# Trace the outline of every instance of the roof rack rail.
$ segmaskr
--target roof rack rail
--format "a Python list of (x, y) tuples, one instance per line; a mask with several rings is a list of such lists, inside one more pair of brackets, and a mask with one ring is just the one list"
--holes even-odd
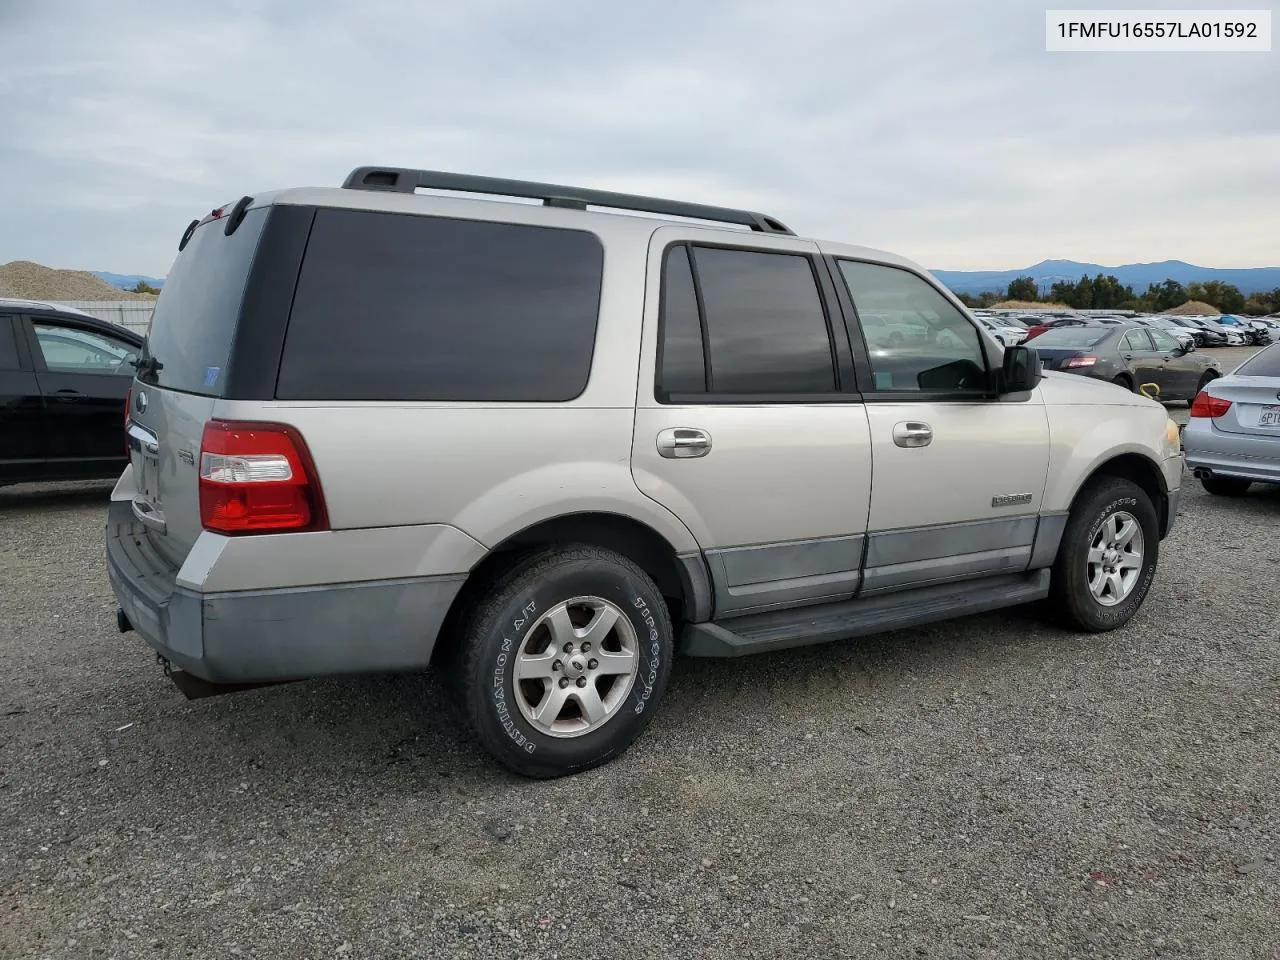
[(419, 188), (525, 198), (542, 200), (544, 205), (584, 210), (590, 205), (670, 216), (744, 225), (758, 232), (793, 235), (792, 231), (777, 219), (763, 214), (743, 210), (560, 185), (427, 170), (367, 166), (354, 169), (342, 186), (348, 189), (412, 193)]

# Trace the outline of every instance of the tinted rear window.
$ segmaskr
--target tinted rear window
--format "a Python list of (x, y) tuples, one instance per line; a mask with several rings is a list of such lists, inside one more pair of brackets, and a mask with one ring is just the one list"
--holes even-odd
[(1235, 373), (1242, 376), (1269, 377), (1280, 377), (1280, 344), (1275, 344), (1257, 353), (1237, 369)]
[(602, 282), (603, 248), (593, 233), (575, 230), (349, 210), (318, 211), (301, 271), (285, 342), (276, 394), (281, 399), (559, 402), (573, 399), (584, 390), (590, 373)]
[(251, 209), (230, 238), (224, 232), (225, 221), (215, 220), (197, 228), (187, 246), (176, 258), (155, 308), (147, 340), (146, 355), (156, 361), (144, 378), (164, 388), (210, 396), (221, 396), (226, 379), (226, 369), (250, 269), (267, 216), (268, 208)]
[(1036, 347), (1065, 348), (1086, 348), (1091, 347), (1100, 342), (1108, 336), (1108, 331), (1095, 328), (1083, 327), (1060, 327), (1049, 329), (1032, 340), (1030, 344)]

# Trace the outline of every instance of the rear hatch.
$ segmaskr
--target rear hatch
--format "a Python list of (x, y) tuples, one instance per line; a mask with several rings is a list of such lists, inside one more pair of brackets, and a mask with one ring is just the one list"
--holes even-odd
[(245, 290), (270, 207), (249, 210), (229, 236), (221, 209), (198, 225), (176, 259), (157, 302), (130, 396), (127, 430), (136, 492), (133, 509), (155, 547), (176, 565), (182, 563), (201, 531), (198, 473), (203, 428), (213, 415), (215, 403), (225, 395), (233, 344), (241, 318)]

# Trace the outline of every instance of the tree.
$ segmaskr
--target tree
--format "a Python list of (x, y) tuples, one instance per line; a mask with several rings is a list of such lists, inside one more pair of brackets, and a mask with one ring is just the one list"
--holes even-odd
[(1113, 275), (1106, 275), (1098, 274), (1092, 282), (1092, 307), (1102, 309), (1112, 309), (1119, 308), (1122, 304), (1135, 298), (1134, 292), (1130, 287), (1121, 285), (1117, 277)]
[(1190, 284), (1187, 291), (1190, 299), (1197, 300), (1207, 303), (1224, 313), (1237, 313), (1242, 311), (1245, 298), (1239, 289), (1234, 285), (1215, 280), (1203, 283), (1197, 282)]
[(1167, 279), (1161, 283), (1150, 286), (1146, 293), (1146, 298), (1150, 301), (1152, 309), (1156, 312), (1163, 312), (1186, 303), (1189, 299), (1186, 290), (1180, 282), (1172, 279)]
[(1007, 297), (1011, 300), (1029, 301), (1033, 302), (1039, 299), (1037, 286), (1033, 278), (1029, 276), (1024, 276), (1017, 278), (1008, 285), (1007, 292)]
[(160, 291), (159, 289), (143, 281), (139, 281), (135, 287), (131, 292), (138, 293), (142, 293), (158, 295)]
[(1270, 312), (1268, 303), (1260, 299), (1260, 295), (1255, 295), (1247, 299), (1241, 312), (1256, 316), (1263, 315)]

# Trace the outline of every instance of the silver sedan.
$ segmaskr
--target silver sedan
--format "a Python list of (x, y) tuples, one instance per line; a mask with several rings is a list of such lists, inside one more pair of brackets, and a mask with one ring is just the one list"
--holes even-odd
[(1183, 437), (1187, 465), (1209, 493), (1227, 496), (1238, 496), (1246, 493), (1252, 482), (1280, 484), (1280, 342), (1257, 353), (1229, 375), (1212, 381), (1194, 399)]

